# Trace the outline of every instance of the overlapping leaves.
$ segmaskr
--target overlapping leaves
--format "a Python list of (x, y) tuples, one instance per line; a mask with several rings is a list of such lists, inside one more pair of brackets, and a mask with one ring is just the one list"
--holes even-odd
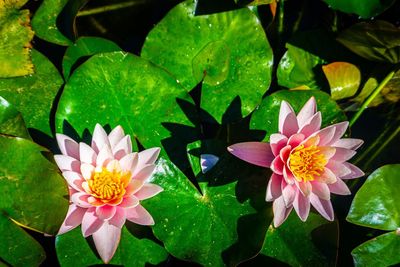
[(354, 199), (348, 215), (347, 220), (352, 223), (363, 226), (381, 230), (390, 231), (389, 233), (379, 236), (364, 243), (353, 250), (352, 253), (356, 266), (374, 265), (375, 266), (390, 266), (400, 263), (400, 259), (398, 251), (400, 247), (400, 242), (398, 230), (400, 227), (400, 209), (398, 204), (400, 200), (400, 196), (398, 192), (398, 185), (400, 170), (400, 164), (394, 165), (387, 165), (380, 168), (370, 175), (365, 183), (357, 193)]
[[(175, 256), (182, 259), (193, 261), (209, 266), (221, 266), (225, 263), (236, 264), (256, 254), (262, 245), (263, 234), (268, 224), (263, 224), (269, 216), (266, 212), (257, 212), (257, 208), (263, 210), (264, 206), (254, 208), (251, 203), (253, 198), (251, 195), (239, 200), (235, 196), (238, 189), (237, 174), (233, 173), (227, 182), (223, 178), (230, 165), (222, 164), (219, 172), (211, 174), (213, 179), (219, 179), (223, 183), (218, 186), (209, 185), (208, 178), (200, 184), (201, 194), (185, 175), (191, 172), (187, 164), (180, 162), (171, 163), (171, 159), (185, 161), (186, 150), (185, 143), (191, 142), (197, 138), (193, 124), (188, 118), (194, 120), (195, 114), (189, 110), (193, 104), (185, 90), (165, 71), (140, 58), (120, 52), (95, 55), (78, 68), (70, 78), (61, 97), (56, 115), (57, 132), (68, 133), (68, 124), (82, 137), (88, 127), (97, 123), (111, 126), (122, 125), (126, 132), (137, 138), (144, 147), (162, 146), (162, 151), (152, 182), (164, 187), (164, 191), (154, 198), (144, 201), (143, 205), (150, 211), (156, 222), (153, 228), (156, 237), (163, 241), (166, 249)], [(265, 189), (261, 186), (256, 188), (261, 192), (262, 204)], [(243, 243), (250, 248), (240, 253)], [(261, 240), (254, 245), (254, 240)], [(266, 183), (263, 178), (261, 183)], [(177, 169), (177, 165), (183, 170)]]
[(255, 14), (246, 8), (208, 15), (195, 15), (195, 1), (189, 0), (178, 5), (172, 10), (167, 15), (148, 35), (142, 50), (141, 55), (171, 72), (188, 92), (203, 80), (201, 107), (209, 112), (220, 123), (222, 115), (236, 96), (240, 96), (242, 113), (245, 117), (253, 110), (260, 101), (263, 94), (268, 88), (271, 80), (272, 60), (272, 51), (260, 23)]
[(33, 32), (29, 25), (30, 21), (29, 14), (29, 10), (19, 10), (28, 0), (0, 0), (0, 78), (9, 77), (14, 77), (26, 75), (33, 73), (33, 65), (30, 56), (30, 49), (31, 45), (30, 42), (33, 37)]

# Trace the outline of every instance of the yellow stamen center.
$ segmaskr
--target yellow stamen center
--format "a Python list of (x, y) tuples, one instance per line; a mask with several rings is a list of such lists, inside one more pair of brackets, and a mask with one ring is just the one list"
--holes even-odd
[(289, 158), (289, 163), (290, 169), (295, 177), (297, 181), (302, 182), (313, 181), (317, 177), (321, 175), (324, 170), (324, 168), (328, 161), (317, 146), (313, 145), (312, 146), (304, 147), (304, 145), (301, 145), (294, 149)]
[(104, 167), (100, 172), (94, 172), (92, 176), (88, 181), (88, 184), (93, 196), (99, 200), (105, 203), (121, 199), (124, 195), (126, 191), (125, 189), (129, 181), (130, 176), (130, 172), (113, 171), (111, 172)]

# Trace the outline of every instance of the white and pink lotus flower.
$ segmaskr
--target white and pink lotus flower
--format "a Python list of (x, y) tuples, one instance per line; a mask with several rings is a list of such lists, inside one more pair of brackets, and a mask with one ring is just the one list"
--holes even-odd
[(137, 153), (132, 151), (132, 143), (129, 135), (125, 135), (122, 127), (118, 126), (108, 135), (98, 123), (94, 130), (91, 146), (81, 142), (79, 144), (64, 134), (57, 134), (57, 141), (62, 155), (55, 155), (55, 160), (68, 184), (70, 197), (70, 206), (64, 222), (60, 229), (58, 234), (62, 234), (71, 230), (80, 225), (84, 238), (92, 235), (97, 251), (104, 262), (108, 263), (114, 254), (120, 241), (121, 229), (127, 220), (140, 225), (154, 225), (154, 220), (147, 210), (139, 202), (154, 196), (162, 191), (162, 187), (148, 182), (155, 167), (155, 162), (160, 152), (160, 148), (152, 148)]
[(296, 116), (292, 107), (285, 101), (281, 102), (279, 117), (279, 133), (275, 133), (270, 136), (270, 143), (260, 142), (245, 142), (232, 145), (227, 149), (235, 156), (254, 165), (270, 168), (273, 172), (268, 184), (266, 194), (266, 201), (273, 201), (274, 224), (276, 228), (285, 221), (293, 208), (302, 221), (306, 221), (310, 211), (310, 204), (325, 218), (332, 221), (334, 217), (334, 212), (330, 199), (331, 193), (342, 195), (352, 194), (343, 180), (361, 177), (365, 174), (357, 167), (347, 161), (356, 154), (355, 150), (361, 146), (363, 141), (359, 139), (342, 138), (348, 126), (348, 121), (338, 123), (321, 129), (321, 113), (317, 112), (316, 101), (312, 96)]

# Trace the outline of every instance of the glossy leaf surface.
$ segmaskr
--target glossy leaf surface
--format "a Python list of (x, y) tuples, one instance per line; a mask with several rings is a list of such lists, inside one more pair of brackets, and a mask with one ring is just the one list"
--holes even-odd
[(60, 174), (56, 165), (49, 162), (43, 155), (47, 151), (29, 140), (15, 137), (0, 136), (0, 145), (2, 148), (2, 156), (0, 159), (0, 190), (3, 194), (0, 203), (0, 210), (9, 217), (25, 227), (41, 232), (52, 234), (56, 233), (64, 219), (68, 206), (68, 193), (66, 183)]
[[(135, 267), (146, 266), (149, 264), (156, 265), (166, 260), (168, 254), (162, 246), (142, 235), (149, 231), (151, 232), (150, 228), (144, 227), (140, 227), (129, 224), (129, 227), (123, 227), (121, 235), (121, 240), (112, 260), (111, 259), (110, 264)], [(91, 238), (85, 239), (82, 235), (80, 227), (77, 228), (56, 238), (56, 248), (58, 258), (62, 267), (75, 266), (87, 266), (103, 264), (102, 260), (98, 257), (94, 246), (92, 242)], [(137, 238), (134, 234), (139, 235)]]
[(71, 73), (72, 69), (79, 60), (85, 57), (88, 57), (98, 53), (105, 52), (121, 51), (121, 48), (113, 42), (106, 39), (95, 37), (82, 37), (77, 40), (75, 44), (67, 48), (63, 60), (63, 74), (65, 79), (68, 79)]
[(4, 98), (0, 97), (0, 134), (4, 134), (9, 135), (16, 136), (29, 139), (29, 134), (26, 128), (25, 123), (20, 112), (19, 112)]
[(361, 81), (361, 73), (359, 69), (355, 65), (345, 62), (336, 62), (329, 64), (322, 67), (330, 86), (331, 93), (332, 99), (337, 100), (353, 96), (357, 91)]
[[(41, 245), (10, 219), (3, 215), (0, 215), (0, 233), (2, 237), (0, 245), (0, 266), (39, 266), (44, 260), (46, 256), (44, 249), (40, 246)], [(6, 264), (2, 265), (3, 260)]]
[(32, 61), (30, 55), (31, 40), (34, 34), (29, 25), (30, 21), (29, 14), (29, 10), (18, 10), (23, 6), (26, 1), (13, 1), (1, 0), (0, 5), (0, 78), (11, 77), (16, 77), (31, 74), (34, 72)]
[(63, 83), (63, 81), (59, 73), (52, 63), (43, 55), (36, 50), (32, 50), (32, 59), (35, 66), (35, 74), (29, 76), (7, 79), (0, 79), (0, 96), (4, 97), (9, 102), (18, 110), (21, 112), (28, 128), (33, 128), (49, 135), (51, 134), (50, 125), (50, 117), (51, 107), (59, 89)]
[(32, 26), (37, 36), (49, 42), (55, 43), (61, 45), (71, 45), (73, 42), (63, 35), (59, 30), (57, 26), (57, 18), (66, 4), (68, 3), (68, 0), (44, 0), (39, 8), (36, 12), (32, 20)]
[(354, 199), (347, 217), (347, 220), (352, 223), (381, 230), (395, 230), (400, 227), (400, 207), (398, 204), (400, 200), (400, 195), (398, 192), (398, 183), (400, 175), (400, 164), (393, 165), (387, 165), (380, 168), (375, 171), (369, 176), (367, 180), (357, 193)]
[(400, 262), (400, 257), (399, 253), (400, 245), (400, 240), (399, 235), (394, 232), (391, 232), (381, 235), (362, 244), (354, 249), (351, 253), (353, 257), (355, 266), (375, 266), (379, 267), (392, 266), (398, 265)]
[[(235, 97), (239, 96), (241, 101), (241, 111), (243, 116), (248, 115), (261, 100), (263, 93), (267, 90), (271, 80), (272, 60), (272, 51), (260, 23), (255, 14), (246, 8), (209, 15), (195, 15), (195, 1), (189, 0), (176, 6), (167, 15), (148, 35), (142, 50), (141, 55), (171, 72), (188, 92), (202, 81), (202, 96), (201, 107), (211, 114), (217, 121), (221, 122), (224, 112)], [(234, 118), (226, 118), (224, 122), (228, 122)]]

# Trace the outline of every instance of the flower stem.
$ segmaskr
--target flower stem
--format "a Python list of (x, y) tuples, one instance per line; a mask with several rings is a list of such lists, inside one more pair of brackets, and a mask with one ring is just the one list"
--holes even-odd
[(278, 4), (279, 8), (278, 21), (278, 34), (281, 40), (284, 30), (284, 0), (279, 0)]
[(145, 0), (135, 0), (131, 1), (113, 4), (94, 8), (80, 11), (77, 13), (77, 17), (87, 16), (116, 10), (121, 9), (132, 6), (142, 4), (146, 2)]
[(395, 68), (386, 76), (372, 93), (364, 102), (360, 108), (357, 112), (352, 118), (349, 123), (350, 127), (355, 123), (362, 114), (364, 111), (368, 106), (381, 91), (386, 85), (393, 77), (396, 72), (397, 68)]

